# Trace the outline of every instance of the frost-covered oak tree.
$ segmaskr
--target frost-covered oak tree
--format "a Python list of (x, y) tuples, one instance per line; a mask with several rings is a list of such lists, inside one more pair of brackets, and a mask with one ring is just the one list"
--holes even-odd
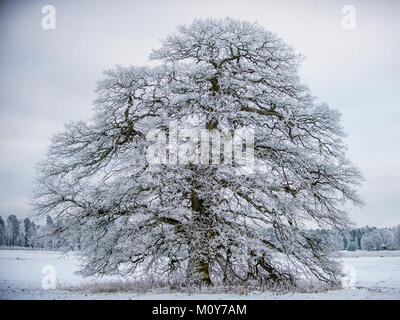
[[(336, 284), (341, 270), (334, 259), (331, 245), (309, 234), (305, 228), (312, 224), (327, 228), (344, 228), (350, 223), (344, 205), (349, 201), (355, 204), (362, 204), (354, 188), (361, 182), (360, 173), (346, 158), (339, 113), (316, 101), (299, 77), (298, 70), (301, 57), (274, 34), (255, 24), (227, 18), (196, 20), (190, 25), (181, 26), (176, 33), (166, 38), (159, 49), (152, 51), (150, 58), (160, 63), (153, 67), (117, 67), (107, 71), (98, 85), (93, 118), (87, 122), (71, 122), (54, 137), (45, 160), (40, 163), (34, 203), (38, 213), (53, 215), (59, 223), (59, 231), (80, 234), (85, 260), (83, 274), (132, 274), (138, 271), (183, 279), (185, 284), (242, 283), (248, 281), (295, 283), (299, 277)], [(254, 131), (254, 170), (246, 174), (238, 174), (236, 163), (214, 161), (216, 153), (208, 163), (171, 161), (176, 157), (172, 148), (159, 152), (166, 156), (160, 164), (149, 163), (147, 151), (157, 137), (149, 140), (148, 132), (165, 132), (165, 138), (171, 137), (171, 123), (177, 124), (179, 149), (186, 141), (179, 133), (183, 129), (200, 130), (228, 134), (244, 128)], [(229, 145), (222, 142), (219, 156), (229, 158)]]

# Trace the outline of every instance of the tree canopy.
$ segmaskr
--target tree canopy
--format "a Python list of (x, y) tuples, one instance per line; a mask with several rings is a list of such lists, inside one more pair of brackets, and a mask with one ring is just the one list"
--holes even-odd
[[(346, 228), (350, 222), (344, 205), (349, 201), (357, 205), (362, 203), (355, 189), (361, 182), (360, 172), (347, 160), (339, 112), (318, 102), (301, 80), (298, 71), (302, 57), (275, 35), (257, 24), (229, 19), (213, 19), (209, 18), (179, 27), (177, 32), (164, 39), (161, 47), (151, 53), (150, 58), (158, 62), (155, 67), (116, 67), (106, 71), (98, 85), (93, 118), (89, 121), (69, 122), (61, 132), (54, 136), (46, 158), (39, 165), (34, 204), (40, 214), (52, 214), (70, 232), (80, 233), (86, 244), (84, 274), (131, 274), (138, 271), (163, 274), (171, 278), (179, 276), (188, 284), (239, 283), (251, 280), (294, 283), (300, 278), (308, 278), (336, 284), (341, 270), (334, 259), (332, 245), (304, 232), (309, 222), (324, 228)], [(216, 160), (239, 156), (237, 149), (230, 147), (224, 138), (241, 130), (253, 133), (252, 150), (254, 156), (251, 172), (240, 173), (239, 163)], [(221, 137), (220, 147), (212, 155), (212, 160), (198, 161), (200, 156), (191, 146), (200, 144), (198, 139), (187, 143), (188, 131), (199, 139), (201, 130)], [(167, 144), (164, 160), (159, 163), (149, 163), (148, 147), (165, 143), (177, 134), (177, 145)], [(189, 161), (175, 161), (182, 156), (189, 157)], [(272, 227), (273, 237), (264, 231)], [(244, 144), (244, 136), (237, 144)], [(214, 140), (205, 140), (215, 146)]]

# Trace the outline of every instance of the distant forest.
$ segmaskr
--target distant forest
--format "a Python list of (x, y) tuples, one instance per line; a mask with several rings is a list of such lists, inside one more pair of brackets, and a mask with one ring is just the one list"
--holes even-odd
[[(0, 247), (16, 247), (35, 248), (55, 250), (64, 250), (69, 249), (79, 251), (84, 245), (79, 234), (71, 234), (65, 231), (62, 225), (55, 223), (51, 217), (47, 216), (45, 225), (40, 225), (36, 224), (28, 217), (22, 220), (18, 219), (15, 215), (10, 215), (5, 220), (0, 215)], [(391, 228), (364, 227), (338, 231), (334, 230), (319, 229), (309, 230), (310, 235), (315, 236), (323, 241), (332, 241), (338, 250), (346, 250), (350, 251), (361, 250), (400, 250), (400, 224)], [(269, 241), (276, 242), (274, 228), (270, 228), (265, 230), (265, 234)], [(60, 230), (64, 231), (60, 234)]]
[(58, 232), (61, 226), (53, 222), (53, 219), (49, 216), (46, 217), (46, 225), (40, 225), (35, 223), (28, 217), (24, 219), (20, 220), (14, 215), (9, 215), (5, 221), (1, 215), (0, 218), (0, 246), (5, 247), (21, 247), (30, 248), (51, 249), (58, 250), (65, 249), (80, 250), (80, 236), (75, 237), (69, 234), (62, 236)]

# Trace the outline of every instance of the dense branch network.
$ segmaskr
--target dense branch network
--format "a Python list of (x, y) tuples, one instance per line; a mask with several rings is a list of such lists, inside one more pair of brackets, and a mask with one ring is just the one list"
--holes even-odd
[[(332, 283), (338, 282), (338, 266), (332, 257), (332, 246), (308, 234), (305, 229), (309, 223), (339, 229), (346, 227), (349, 222), (344, 205), (348, 200), (358, 205), (361, 201), (354, 188), (361, 182), (360, 173), (346, 158), (338, 112), (323, 104), (317, 103), (305, 85), (301, 83), (297, 70), (301, 59), (294, 51), (273, 34), (258, 25), (226, 18), (222, 20), (215, 19), (197, 20), (167, 38), (161, 48), (151, 53), (151, 58), (162, 62), (155, 68), (119, 67), (107, 71), (99, 84), (94, 118), (89, 122), (68, 123), (64, 131), (54, 137), (46, 159), (39, 164), (39, 174), (34, 204), (39, 213), (55, 215), (66, 227), (81, 233), (86, 240), (85, 254), (87, 259), (83, 272), (87, 274), (131, 274), (138, 271), (161, 274), (172, 277), (185, 273), (186, 283), (233, 283), (249, 281), (287, 281), (293, 284), (302, 276)], [(235, 164), (166, 163), (151, 166), (145, 158), (150, 142), (145, 138), (150, 129), (167, 130), (172, 120), (181, 128), (227, 131), (248, 128), (254, 129), (255, 168), (253, 174), (237, 175)]]

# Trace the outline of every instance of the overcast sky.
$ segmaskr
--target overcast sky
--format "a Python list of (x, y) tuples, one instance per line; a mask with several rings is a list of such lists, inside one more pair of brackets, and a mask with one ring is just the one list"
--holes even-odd
[[(399, 105), (400, 83), (400, 61), (399, 57), (400, 37), (400, 1), (310, 1), (241, 1), (235, 0), (169, 1), (50, 1), (6, 1), (0, 3), (0, 215), (4, 217), (14, 213), (21, 218), (31, 213), (28, 203), (37, 161), (44, 156), (50, 137), (61, 129), (65, 121), (90, 118), (95, 85), (104, 70), (116, 64), (126, 65), (144, 65), (152, 48), (158, 48), (160, 40), (175, 30), (178, 25), (191, 22), (194, 18), (227, 16), (258, 22), (278, 35), (306, 57), (300, 72), (314, 95), (342, 113), (343, 124), (348, 135), (346, 139), (349, 157), (362, 171), (366, 180), (360, 192), (367, 204), (363, 209), (351, 209), (351, 218), (360, 226), (368, 225), (382, 227), (400, 224), (400, 110)], [(42, 29), (42, 7), (50, 3), (56, 10), (56, 30)], [(344, 4), (355, 7), (355, 29), (345, 29), (342, 24)]]

